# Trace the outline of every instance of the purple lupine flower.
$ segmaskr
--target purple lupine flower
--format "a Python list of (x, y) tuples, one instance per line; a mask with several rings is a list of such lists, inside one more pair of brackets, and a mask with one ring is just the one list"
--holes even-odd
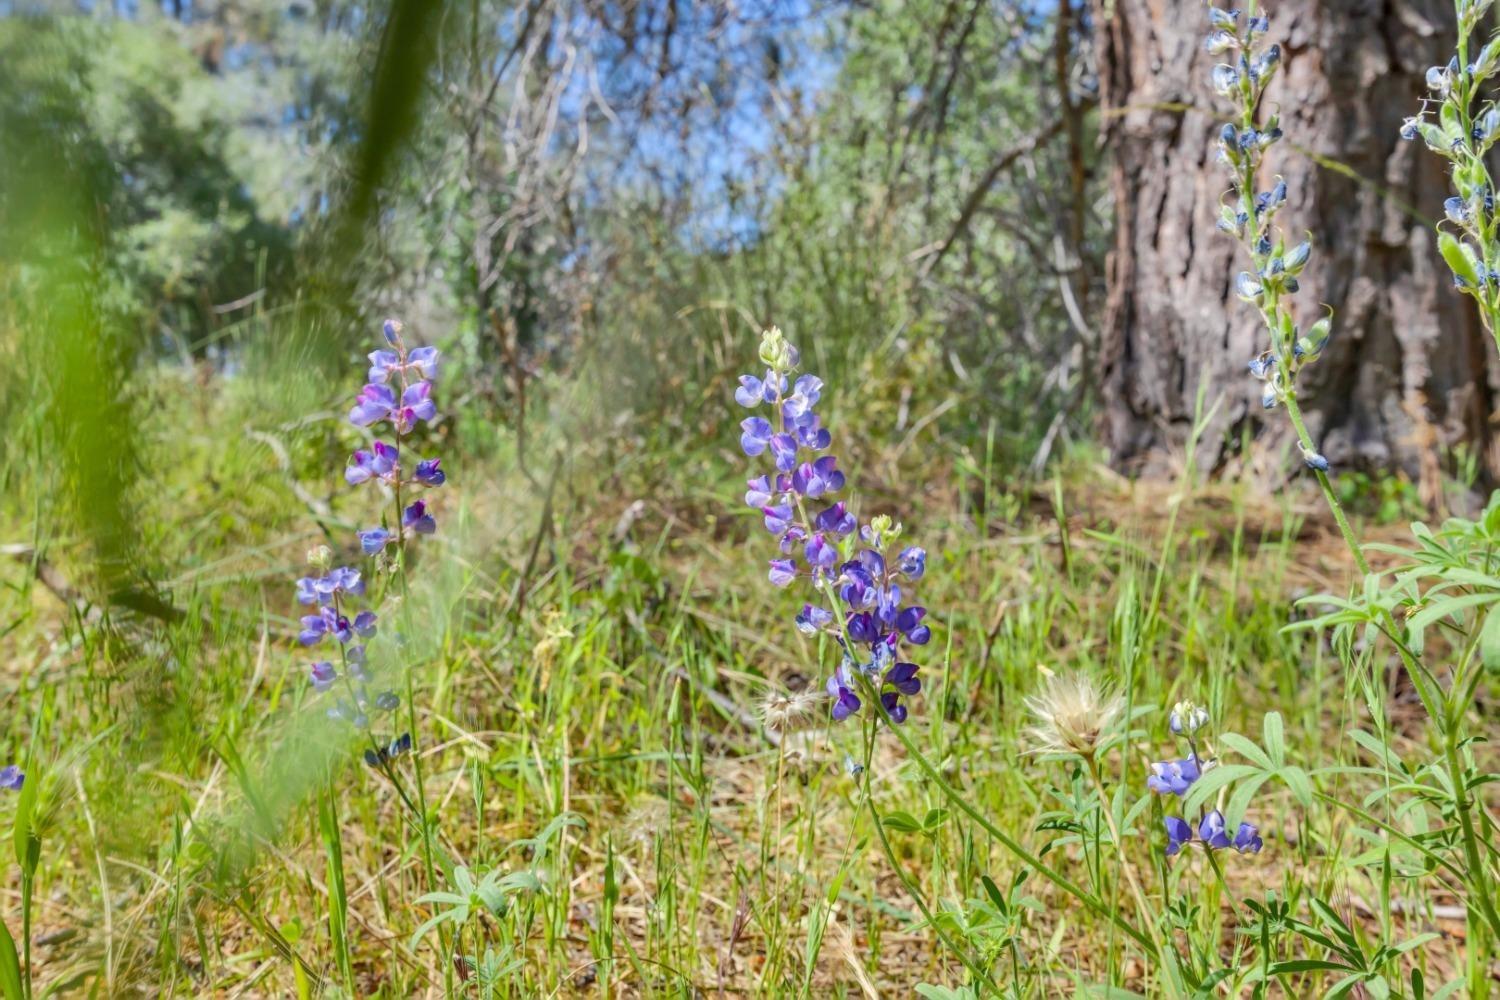
[(317, 614), (304, 616), (300, 619), (301, 629), (298, 636), (299, 642), (305, 646), (311, 646), (320, 643), (328, 631), (328, 624), (321, 611)]
[(925, 573), (926, 553), (924, 548), (912, 546), (905, 549), (899, 554), (897, 563), (899, 571), (910, 580), (914, 582), (920, 580)]
[(741, 421), (741, 448), (748, 457), (756, 457), (764, 453), (769, 444), (773, 431), (770, 422), (761, 417), (751, 417)]
[(331, 635), (341, 643), (347, 643), (352, 636), (351, 624), (348, 618), (338, 614), (329, 606), (320, 607), (318, 614), (301, 617), (302, 629), (298, 637), (303, 646), (311, 646), (320, 643), (326, 635)]
[(1153, 773), (1147, 778), (1147, 785), (1150, 790), (1162, 794), (1184, 795), (1201, 774), (1199, 763), (1193, 756), (1185, 759), (1152, 763), (1150, 766)]
[(332, 663), (327, 661), (320, 661), (312, 664), (310, 668), (310, 680), (316, 690), (320, 692), (325, 692), (331, 688), (337, 679), (337, 673)]
[(795, 421), (811, 412), (812, 408), (819, 400), (823, 384), (822, 380), (812, 375), (802, 375), (795, 382), (792, 394), (784, 398), (782, 405), (782, 412), (787, 421)]
[(353, 453), (351, 464), (345, 468), (345, 480), (351, 485), (357, 485), (373, 478), (390, 480), (396, 468), (398, 455), (396, 447), (377, 440), (373, 444), (371, 450), (357, 450)]
[(806, 544), (805, 551), (805, 558), (810, 567), (816, 572), (828, 572), (836, 562), (838, 557), (837, 547), (825, 538), (824, 534), (820, 532), (813, 535)]
[(852, 676), (846, 665), (841, 665), (834, 675), (829, 678), (826, 684), (827, 693), (833, 700), (832, 717), (835, 722), (841, 721), (858, 712), (862, 705), (861, 699), (854, 693)]
[(24, 784), (25, 775), (18, 765), (12, 764), (0, 769), (0, 788), (16, 791), (21, 790)]
[(795, 623), (799, 631), (807, 635), (812, 635), (827, 628), (834, 621), (832, 613), (825, 609), (811, 604), (804, 604), (802, 611), (796, 616)]
[(840, 578), (841, 584), (839, 596), (850, 609), (863, 609), (873, 606), (877, 595), (873, 580), (862, 564), (856, 561), (852, 561), (842, 564)]
[(438, 349), (428, 346), (411, 349), (407, 355), (407, 368), (415, 369), (422, 380), (430, 382), (436, 379), (438, 374), (440, 355)]
[(427, 512), (425, 500), (418, 499), (408, 506), (403, 513), (402, 522), (403, 529), (409, 534), (433, 534), (436, 529), (435, 519)]
[(1167, 856), (1175, 856), (1181, 849), (1192, 841), (1194, 835), (1192, 825), (1182, 818), (1174, 816), (1169, 816), (1164, 819), (1168, 840), (1165, 852)]
[(778, 587), (784, 587), (790, 584), (796, 577), (796, 569), (794, 561), (790, 559), (771, 560), (768, 576), (771, 583)]
[(785, 555), (790, 555), (795, 551), (796, 547), (806, 539), (808, 533), (799, 525), (793, 524), (780, 536), (779, 549)]
[(846, 633), (851, 641), (864, 644), (873, 644), (879, 640), (880, 636), (879, 629), (872, 615), (866, 612), (856, 612), (848, 615), (846, 622)]
[(904, 723), (908, 713), (906, 707), (899, 700), (899, 694), (893, 691), (882, 692), (880, 698), (883, 709), (892, 722), (898, 724)]
[(317, 578), (311, 577), (303, 577), (296, 580), (296, 591), (298, 603), (309, 605), (321, 602), (317, 587)]
[(831, 434), (827, 429), (822, 427), (820, 419), (813, 413), (809, 412), (788, 421), (789, 430), (799, 446), (814, 451), (822, 451), (831, 445)]
[(409, 433), (419, 421), (432, 421), (436, 416), (436, 408), (431, 396), (431, 382), (421, 381), (408, 386), (402, 393), (399, 407), (391, 416), (399, 434)]
[(365, 385), (357, 397), (354, 405), (349, 414), (349, 420), (357, 426), (368, 426), (390, 417), (397, 404), (396, 392), (388, 385), (381, 383), (370, 383)]
[(1254, 825), (1242, 822), (1237, 831), (1232, 846), (1240, 853), (1259, 853), (1263, 845), (1263, 841)]
[(815, 500), (826, 493), (836, 491), (838, 487), (833, 485), (833, 476), (837, 475), (837, 481), (842, 484), (842, 474), (832, 467), (836, 460), (831, 456), (825, 456), (814, 462), (805, 462), (798, 465), (792, 474), (792, 485), (794, 492)]
[(371, 352), (368, 356), (370, 364), (367, 375), (368, 382), (378, 384), (385, 384), (389, 382), (392, 376), (397, 374), (401, 369), (400, 355), (395, 351), (382, 349)]
[(300, 578), (296, 582), (297, 600), (303, 604), (331, 604), (337, 595), (345, 593), (357, 596), (364, 594), (365, 588), (361, 573), (352, 567), (342, 567), (330, 570), (321, 576)]
[(781, 433), (771, 435), (768, 443), (777, 469), (782, 472), (790, 472), (796, 464), (798, 444), (795, 438), (789, 434)]
[(412, 739), (410, 733), (405, 733), (391, 741), (388, 745), (377, 748), (368, 748), (363, 751), (363, 758), (370, 767), (379, 767), (402, 755), (411, 751), (412, 745)]
[[(440, 457), (418, 461), (408, 477), (403, 474), (398, 452), (402, 437), (412, 432), (417, 424), (437, 419), (432, 382), (439, 370), (439, 351), (430, 347), (407, 348), (402, 339), (400, 322), (388, 319), (382, 326), (387, 347), (369, 353), (368, 380), (356, 398), (348, 418), (359, 427), (389, 421), (397, 437), (394, 445), (376, 439), (369, 448), (356, 450), (343, 474), (351, 485), (379, 479), (399, 492), (402, 486), (439, 487), (447, 481)], [(372, 708), (389, 713), (398, 707), (401, 699), (393, 691), (383, 690), (371, 700), (369, 684), (374, 684), (374, 673), (367, 664), (365, 646), (354, 641), (373, 637), (377, 630), (377, 614), (368, 608), (346, 616), (338, 598), (362, 595), (366, 587), (361, 572), (349, 566), (331, 570), (332, 552), (325, 546), (309, 554), (310, 563), (323, 574), (297, 580), (297, 598), (304, 605), (315, 605), (316, 613), (302, 617), (298, 640), (308, 646), (319, 644), (330, 635), (343, 645), (348, 677), (358, 685), (326, 711), (329, 717), (367, 728)], [(417, 499), (401, 510), (399, 530), (376, 527), (357, 532), (364, 552), (376, 556), (396, 538), (435, 532), (436, 524), (425, 500)], [(310, 667), (311, 684), (321, 692), (328, 691), (340, 675), (331, 662), (321, 660)], [(385, 759), (411, 750), (411, 735), (405, 734), (380, 751)]]
[(891, 685), (901, 694), (910, 696), (919, 693), (921, 686), (921, 681), (916, 676), (919, 669), (916, 664), (908, 662), (896, 663), (886, 674), (885, 682)]
[(758, 509), (769, 505), (772, 499), (772, 489), (769, 476), (764, 475), (747, 480), (748, 489), (745, 495), (745, 502), (747, 506)]
[(386, 529), (377, 527), (358, 532), (358, 536), (360, 540), (362, 549), (366, 555), (374, 555), (381, 551), (390, 541), (392, 537), (391, 533)]
[(355, 617), (352, 624), (353, 631), (363, 638), (369, 638), (375, 634), (376, 630), (377, 617), (374, 612), (367, 610), (358, 613)]
[(925, 645), (930, 639), (931, 633), (929, 627), (921, 623), (926, 614), (926, 608), (919, 606), (910, 606), (902, 609), (897, 616), (895, 623), (896, 628), (905, 636), (906, 640), (915, 645)]
[(1206, 813), (1200, 822), (1198, 830), (1199, 836), (1208, 847), (1217, 849), (1231, 846), (1231, 841), (1227, 834), (1225, 819), (1221, 811), (1216, 809)]
[(819, 513), (814, 520), (817, 529), (831, 535), (842, 537), (849, 535), (854, 531), (856, 522), (852, 514), (847, 511), (845, 502), (840, 501)]
[(767, 531), (773, 534), (780, 535), (784, 534), (792, 524), (795, 513), (791, 504), (768, 505), (761, 509), (764, 516), (764, 525)]
[(1169, 727), (1172, 733), (1178, 735), (1189, 735), (1208, 725), (1210, 718), (1206, 709), (1195, 705), (1191, 702), (1179, 702), (1172, 710), (1169, 716)]
[(765, 401), (764, 395), (765, 385), (761, 379), (753, 375), (746, 374), (739, 376), (740, 387), (735, 391), (735, 399), (743, 407), (752, 408), (758, 406)]
[(365, 584), (360, 571), (352, 567), (347, 567), (332, 568), (324, 578), (325, 585), (331, 594), (337, 594), (344, 593), (356, 596), (362, 596), (365, 591)]

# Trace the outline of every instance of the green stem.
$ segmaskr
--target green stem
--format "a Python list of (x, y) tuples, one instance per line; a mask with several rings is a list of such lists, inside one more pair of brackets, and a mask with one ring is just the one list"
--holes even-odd
[[(1160, 950), (1153, 939), (1044, 861), (994, 824), (981, 813), (955, 788), (946, 779), (905, 733), (901, 725), (890, 719), (876, 695), (872, 699), (893, 732), (911, 757), (954, 806), (976, 823), (995, 840), (1044, 878), (1085, 905), (1087, 909), (1113, 924), (1144, 948), (1150, 957), (1159, 958)], [(868, 689), (874, 687), (865, 680)]]
[(910, 879), (899, 862), (885, 833), (880, 815), (875, 805), (870, 783), (872, 770), (871, 763), (877, 717), (872, 714), (870, 724), (865, 728), (866, 764), (863, 774), (864, 796), (877, 836), (887, 860), (926, 922), (934, 930), (945, 945), (969, 970), (977, 983), (981, 982), (997, 997), (1001, 995), (1000, 989), (985, 969), (968, 955), (967, 951), (937, 922), (915, 883)]
[[(409, 726), (415, 738), (411, 756), (424, 866), (430, 891), (436, 891), (438, 885), (430, 821), (425, 793), (425, 780), (415, 736), (418, 731), (411, 666), (403, 652), (402, 659)], [(404, 620), (408, 617), (409, 585), (407, 574), (405, 527), (403, 521), (402, 490), (404, 467), (407, 457), (402, 452), (403, 436), (394, 419), (392, 423), (397, 457), (393, 487), (395, 509), (394, 520), (396, 547), (396, 574), (401, 590), (401, 615)], [(397, 345), (400, 363), (400, 389), (397, 397), (402, 399), (409, 384), (406, 366), (406, 349), (403, 342)], [(452, 995), (453, 963), (444, 962), (445, 995)], [(446, 947), (446, 929), (439, 927), (440, 946)], [(394, 784), (394, 766), (388, 769)]]
[[(1326, 501), (1333, 515), (1345, 542), (1363, 576), (1368, 576), (1371, 571), (1360, 544), (1334, 491), (1327, 473), (1314, 469), (1315, 474)], [(1288, 416), (1305, 451), (1313, 452), (1318, 451), (1306, 428), (1297, 399), (1295, 386), (1288, 386), (1285, 397), (1285, 403)]]
[(33, 993), (33, 976), (31, 952), (32, 940), (32, 900), (34, 889), (34, 876), (23, 867), (21, 878), (22, 913), (22, 938), (23, 960), (25, 971), (24, 987), (26, 1000), (31, 1000)]
[(1454, 802), (1462, 836), (1470, 883), (1481, 914), (1496, 933), (1500, 935), (1500, 916), (1496, 910), (1490, 890), (1486, 863), (1480, 848), (1471, 813), (1472, 805), (1464, 777), (1462, 763), (1459, 758), (1457, 732), (1452, 730), (1444, 734), (1444, 754), (1453, 788)]
[(1156, 925), (1154, 915), (1142, 886), (1126, 854), (1124, 845), (1103, 780), (1096, 757), (1089, 755), (1086, 765), (1100, 798), (1100, 808), (1106, 820), (1119, 862), (1134, 896), (1140, 916), (1154, 932)]

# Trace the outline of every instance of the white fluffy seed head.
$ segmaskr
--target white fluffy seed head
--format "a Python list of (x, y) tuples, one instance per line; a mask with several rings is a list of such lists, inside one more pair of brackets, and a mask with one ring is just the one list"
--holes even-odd
[(1103, 736), (1122, 713), (1123, 701), (1119, 696), (1105, 691), (1091, 678), (1079, 672), (1052, 676), (1040, 693), (1026, 700), (1026, 705), (1035, 717), (1035, 724), (1025, 731), (1031, 753), (1074, 753), (1090, 757), (1095, 753)]

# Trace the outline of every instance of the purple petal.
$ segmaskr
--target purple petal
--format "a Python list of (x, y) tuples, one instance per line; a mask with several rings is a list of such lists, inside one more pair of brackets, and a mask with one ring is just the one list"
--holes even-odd
[(771, 583), (779, 587), (784, 587), (790, 584), (796, 577), (795, 563), (789, 559), (771, 561), (768, 575)]

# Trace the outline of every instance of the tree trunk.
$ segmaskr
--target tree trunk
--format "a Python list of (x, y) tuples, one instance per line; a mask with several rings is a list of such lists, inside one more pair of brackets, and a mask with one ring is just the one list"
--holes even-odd
[[(1330, 347), (1298, 380), (1311, 431), (1336, 468), (1401, 468), (1422, 484), (1427, 500), (1434, 497), (1444, 448), (1463, 442), (1488, 458), (1495, 363), (1471, 302), (1458, 293), (1436, 251), (1433, 227), (1447, 193), (1444, 160), (1397, 135), (1402, 119), (1420, 106), (1426, 66), (1446, 62), (1454, 35), (1449, 1), (1272, 0), (1270, 39), (1281, 43), (1285, 62), (1265, 97), (1265, 109), (1279, 109), (1286, 138), (1270, 150), (1259, 187), (1284, 174), (1290, 195), (1277, 220), (1293, 240), (1310, 231), (1315, 253), (1293, 302), (1304, 328), (1331, 306), (1336, 311)], [(1208, 24), (1202, 5), (1184, 0), (1095, 0), (1105, 143), (1114, 157), (1112, 183), (1118, 230), (1107, 267), (1108, 295), (1101, 347), (1103, 421), (1115, 462), (1145, 473), (1166, 471), (1181, 461), (1202, 382), (1207, 423), (1195, 456), (1199, 469), (1266, 472), (1291, 432), (1279, 410), (1264, 414), (1245, 364), (1269, 344), (1257, 311), (1233, 296), (1230, 282), (1248, 261), (1234, 239), (1215, 230), (1218, 205), (1229, 189), (1228, 175), (1214, 157), (1217, 128), (1233, 113), (1208, 85), (1210, 70), (1220, 59), (1203, 51)], [(1248, 456), (1239, 446), (1247, 436), (1256, 443)]]

